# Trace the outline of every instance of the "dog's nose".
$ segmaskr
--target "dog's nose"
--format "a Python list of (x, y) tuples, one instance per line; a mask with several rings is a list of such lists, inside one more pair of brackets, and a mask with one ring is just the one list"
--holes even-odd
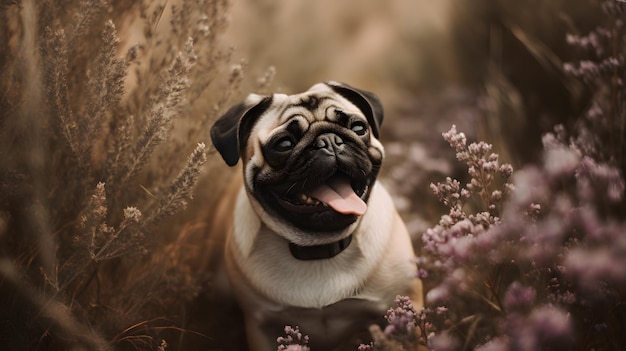
[(333, 154), (338, 150), (341, 149), (344, 143), (341, 137), (336, 134), (332, 133), (325, 133), (318, 136), (314, 142), (314, 146), (318, 149), (323, 149)]

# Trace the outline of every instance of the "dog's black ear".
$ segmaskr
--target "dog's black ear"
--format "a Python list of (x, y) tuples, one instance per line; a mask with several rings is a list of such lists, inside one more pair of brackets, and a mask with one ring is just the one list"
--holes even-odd
[(365, 115), (372, 129), (374, 136), (378, 138), (379, 136), (379, 129), (382, 124), (384, 113), (382, 105), (380, 101), (376, 95), (370, 92), (355, 88), (347, 84), (331, 81), (326, 83), (328, 85), (336, 92), (341, 95), (359, 108)]
[(211, 129), (211, 137), (213, 144), (224, 160), (231, 167), (236, 165), (241, 155), (241, 149), (245, 147), (250, 133), (259, 116), (268, 108), (272, 101), (272, 97), (263, 97), (256, 95), (250, 95), (245, 101), (232, 107), (222, 116), (215, 122)]

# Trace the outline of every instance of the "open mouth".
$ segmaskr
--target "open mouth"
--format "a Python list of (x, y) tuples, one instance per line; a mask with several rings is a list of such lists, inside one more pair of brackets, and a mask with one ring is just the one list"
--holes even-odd
[(354, 180), (343, 173), (339, 172), (334, 174), (323, 182), (319, 184), (303, 190), (288, 189), (286, 192), (274, 192), (275, 197), (281, 206), (291, 212), (306, 214), (310, 214), (319, 212), (332, 211), (342, 214), (359, 216), (364, 214), (367, 209), (367, 205), (364, 200), (369, 189), (367, 182)]

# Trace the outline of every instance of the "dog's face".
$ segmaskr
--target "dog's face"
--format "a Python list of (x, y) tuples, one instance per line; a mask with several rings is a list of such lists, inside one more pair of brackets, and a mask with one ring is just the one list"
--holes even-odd
[(379, 100), (373, 94), (335, 82), (319, 83), (302, 94), (290, 95), (275, 94), (267, 97), (252, 94), (242, 103), (233, 107), (215, 123), (211, 130), (213, 143), (228, 165), (235, 166), (240, 158), (243, 162), (245, 183), (251, 204), (263, 222), (271, 229), (297, 245), (316, 245), (334, 241), (349, 235), (358, 223), (358, 218), (366, 212), (370, 190), (374, 183), (383, 158), (383, 148), (378, 140), (379, 130), (383, 115)]

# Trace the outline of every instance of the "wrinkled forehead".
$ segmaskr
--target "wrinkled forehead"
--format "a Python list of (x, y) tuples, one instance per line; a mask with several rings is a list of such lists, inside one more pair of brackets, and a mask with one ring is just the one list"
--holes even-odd
[(336, 117), (335, 110), (340, 110), (347, 114), (355, 114), (362, 115), (359, 109), (349, 101), (325, 86), (316, 85), (304, 93), (292, 95), (278, 94), (273, 94), (273, 102), (272, 106), (268, 112), (278, 116), (277, 124), (281, 125), (295, 116), (302, 116), (310, 123), (323, 120), (331, 121), (335, 121)]
[[(353, 104), (349, 101), (333, 91), (325, 85), (319, 84), (313, 87), (304, 93), (291, 95), (281, 94), (274, 94), (272, 97), (272, 105), (262, 114), (264, 115), (257, 124), (256, 129), (261, 140), (266, 140), (272, 132), (282, 128), (279, 127), (297, 123), (300, 129), (305, 130), (312, 124), (318, 121), (330, 121), (345, 124), (345, 121), (340, 121), (340, 117), (345, 119), (346, 115), (355, 117), (365, 119), (363, 113)], [(338, 111), (344, 112), (341, 114), (336, 112)]]

